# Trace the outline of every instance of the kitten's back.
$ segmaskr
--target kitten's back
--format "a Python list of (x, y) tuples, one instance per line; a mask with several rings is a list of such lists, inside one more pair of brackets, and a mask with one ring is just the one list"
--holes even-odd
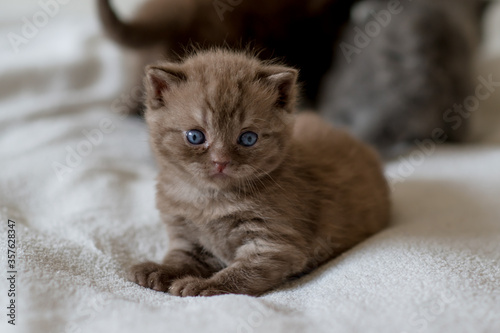
[(294, 143), (293, 148), (297, 151), (296, 155), (299, 161), (296, 173), (301, 174), (312, 174), (311, 179), (316, 179), (316, 193), (325, 193), (328, 198), (321, 215), (326, 216), (321, 222), (319, 234), (339, 236), (339, 242), (349, 248), (363, 239), (387, 226), (390, 218), (390, 197), (389, 190), (378, 154), (373, 149), (362, 143), (340, 128), (334, 128), (323, 119), (313, 113), (302, 113), (297, 116), (293, 134)]

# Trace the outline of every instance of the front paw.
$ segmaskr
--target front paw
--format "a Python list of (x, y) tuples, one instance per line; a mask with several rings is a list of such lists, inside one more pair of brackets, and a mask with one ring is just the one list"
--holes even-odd
[(133, 266), (130, 270), (128, 276), (129, 280), (147, 288), (153, 289), (153, 290), (166, 292), (169, 288), (173, 279), (172, 273), (170, 272), (166, 266), (151, 262), (146, 262)]
[(187, 277), (174, 281), (169, 289), (169, 293), (176, 296), (186, 297), (191, 296), (212, 296), (224, 294), (230, 293), (221, 286), (215, 284), (209, 280), (200, 278), (192, 277)]

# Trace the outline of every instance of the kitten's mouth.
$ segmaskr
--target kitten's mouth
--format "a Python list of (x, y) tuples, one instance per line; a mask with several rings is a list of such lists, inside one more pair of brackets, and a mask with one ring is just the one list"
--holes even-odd
[(224, 172), (215, 172), (211, 174), (210, 177), (216, 179), (226, 179), (231, 178), (231, 176)]
[(208, 178), (213, 182), (220, 184), (225, 184), (234, 180), (238, 177), (232, 172), (234, 170), (227, 169), (227, 168), (223, 170), (212, 170), (214, 171), (208, 173)]

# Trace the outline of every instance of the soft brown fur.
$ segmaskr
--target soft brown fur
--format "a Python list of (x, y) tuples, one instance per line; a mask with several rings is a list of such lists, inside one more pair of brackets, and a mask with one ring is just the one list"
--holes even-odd
[[(150, 128), (151, 142), (160, 168), (157, 187), (157, 205), (168, 230), (170, 248), (162, 264), (144, 263), (132, 267), (130, 279), (143, 286), (181, 296), (207, 296), (230, 293), (259, 295), (282, 284), (289, 277), (309, 271), (355, 245), (386, 226), (389, 219), (388, 188), (376, 153), (346, 133), (332, 128), (314, 114), (294, 115), (297, 71), (283, 66), (263, 63), (248, 55), (219, 50), (199, 53), (179, 64), (164, 62), (147, 68), (146, 86), (147, 94), (146, 119)], [(186, 142), (185, 132), (194, 129), (203, 130), (208, 141), (199, 147)], [(239, 135), (249, 130), (259, 134), (256, 146), (244, 147), (236, 143)], [(222, 174), (217, 172), (215, 162), (230, 162)]]

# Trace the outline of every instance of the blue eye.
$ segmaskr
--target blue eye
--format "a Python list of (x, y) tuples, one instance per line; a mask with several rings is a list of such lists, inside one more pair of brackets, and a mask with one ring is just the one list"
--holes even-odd
[(205, 136), (201, 131), (197, 130), (191, 130), (186, 133), (186, 137), (189, 142), (194, 145), (199, 145), (205, 143), (206, 139), (205, 140)]
[(246, 147), (250, 147), (256, 144), (257, 140), (258, 140), (258, 136), (256, 133), (252, 132), (249, 131), (244, 133), (239, 137), (238, 142), (239, 144), (244, 146)]

